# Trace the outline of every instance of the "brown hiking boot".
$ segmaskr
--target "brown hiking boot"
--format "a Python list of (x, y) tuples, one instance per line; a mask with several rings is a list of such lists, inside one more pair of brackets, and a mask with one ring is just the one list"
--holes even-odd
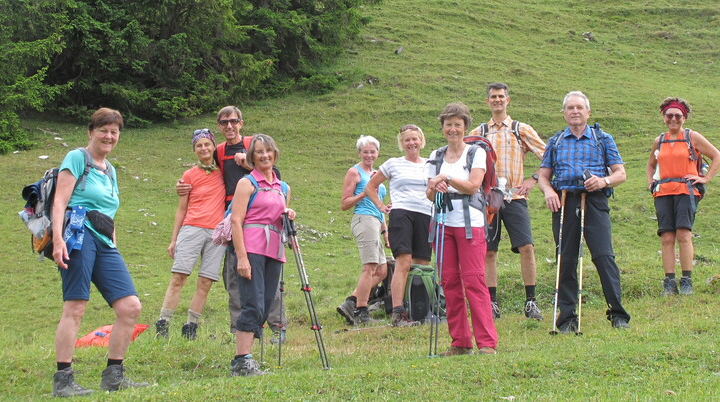
[(492, 355), (497, 354), (497, 352), (494, 348), (490, 347), (481, 347), (477, 352), (477, 354), (485, 354)]
[(451, 346), (444, 352), (442, 352), (438, 355), (441, 357), (446, 357), (460, 355), (465, 355), (472, 354), (473, 352), (473, 348), (469, 348), (453, 346)]
[(407, 311), (400, 313), (393, 313), (391, 321), (392, 322), (392, 326), (396, 327), (400, 327), (419, 326), (421, 322), (417, 321), (413, 321), (410, 317)]

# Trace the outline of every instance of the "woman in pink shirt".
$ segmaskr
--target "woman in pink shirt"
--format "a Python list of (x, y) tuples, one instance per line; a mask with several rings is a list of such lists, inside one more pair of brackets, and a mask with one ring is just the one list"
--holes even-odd
[(220, 266), (224, 253), (224, 247), (213, 244), (212, 235), (215, 226), (223, 219), (225, 190), (223, 178), (213, 159), (213, 153), (216, 147), (214, 137), (208, 128), (194, 131), (192, 139), (194, 151), (199, 160), (198, 165), (186, 171), (183, 175), (184, 182), (193, 185), (190, 194), (180, 196), (175, 218), (172, 237), (168, 249), (169, 256), (174, 259), (171, 281), (168, 285), (159, 318), (156, 324), (157, 335), (167, 338), (169, 334), (169, 325), (179, 301), (181, 291), (197, 260), (201, 257), (196, 290), (193, 296), (188, 312), (188, 318), (181, 331), (182, 336), (191, 340), (195, 339), (199, 320), (204, 309), (208, 293), (213, 283), (219, 279)]
[(262, 324), (266, 321), (278, 286), (282, 265), (286, 261), (282, 239), (282, 214), (287, 213), (290, 220), (295, 219), (295, 212), (287, 207), (290, 191), (289, 187), (278, 179), (272, 168), (275, 164), (279, 155), (279, 150), (271, 137), (264, 134), (256, 134), (249, 147), (247, 161), (253, 170), (238, 182), (231, 209), (232, 239), (237, 259), (237, 270), (240, 276), (240, 300), (241, 310), (236, 324), (236, 354), (231, 363), (230, 376), (250, 376), (266, 374), (252, 357), (252, 346), (255, 337), (260, 338)]

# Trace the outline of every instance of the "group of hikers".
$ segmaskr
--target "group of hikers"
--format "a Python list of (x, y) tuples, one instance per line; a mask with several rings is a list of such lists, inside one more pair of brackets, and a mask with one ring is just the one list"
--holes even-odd
[[(621, 305), (620, 275), (612, 247), (608, 199), (612, 189), (626, 181), (624, 165), (612, 136), (588, 124), (591, 103), (581, 91), (569, 92), (561, 102), (566, 126), (545, 143), (531, 126), (511, 119), (507, 111), (510, 98), (507, 84), (489, 83), (485, 100), (493, 117), (473, 130), (469, 109), (460, 102), (447, 104), (438, 118), (447, 145), (431, 152), (427, 159), (420, 155), (426, 140), (421, 128), (412, 124), (402, 126), (396, 139), (403, 156), (389, 159), (375, 171), (380, 145), (376, 138), (361, 135), (356, 144), (360, 161), (348, 170), (343, 181), (341, 210), (354, 209), (350, 228), (357, 241), (362, 268), (356, 288), (336, 309), (349, 325), (372, 322), (368, 309), (370, 290), (388, 275), (385, 248), (389, 247), (396, 263), (391, 283), (393, 327), (417, 326), (403, 304), (407, 276), (412, 264), (429, 265), (434, 250), (444, 297), (451, 345), (441, 357), (473, 353), (496, 354), (498, 339), (494, 321), (502, 316), (497, 296), (497, 260), (502, 226), (506, 227), (512, 252), (518, 253), (525, 290), (524, 314), (528, 319), (543, 320), (536, 298), (536, 267), (527, 198), (537, 183), (552, 214), (558, 266), (553, 327), (561, 333), (579, 333), (578, 300), (583, 280), (578, 284), (577, 266), (585, 242), (599, 274), (608, 309), (607, 317), (615, 328), (628, 328), (630, 316)], [(174, 259), (171, 276), (155, 328), (158, 336), (168, 338), (181, 289), (200, 258), (197, 286), (180, 334), (194, 340), (209, 290), (222, 275), (229, 298), (229, 312), (237, 346), (230, 367), (230, 376), (266, 375), (252, 355), (253, 339), (261, 337), (265, 321), (273, 333), (271, 342), (284, 343), (286, 324), (281, 298), (280, 275), (284, 261), (283, 218), (294, 220), (295, 212), (288, 207), (291, 191), (276, 166), (280, 152), (274, 140), (268, 135), (241, 136), (244, 121), (238, 107), (226, 106), (217, 113), (217, 127), (226, 140), (218, 145), (210, 129), (195, 130), (191, 142), (199, 164), (186, 171), (176, 185), (179, 201), (167, 254)], [(93, 391), (76, 384), (71, 366), (75, 339), (85, 311), (92, 281), (116, 314), (101, 390), (148, 386), (126, 378), (122, 362), (142, 307), (123, 259), (115, 246), (114, 216), (120, 202), (115, 170), (106, 158), (118, 142), (124, 121), (118, 111), (102, 107), (92, 115), (88, 128), (88, 164), (81, 150), (69, 151), (60, 168), (52, 216), (68, 215), (71, 224), (64, 228), (62, 219), (53, 220), (53, 256), (61, 274), (64, 305), (55, 340), (57, 368), (53, 381), (53, 396), (87, 395)], [(692, 294), (692, 225), (704, 188), (720, 167), (720, 152), (700, 134), (682, 127), (691, 110), (687, 102), (678, 98), (666, 98), (659, 107), (668, 130), (656, 139), (647, 164), (648, 187), (654, 196), (664, 268), (663, 294)], [(503, 199), (501, 208), (491, 216), (486, 214), (482, 185), (491, 155)], [(489, 139), (494, 155), (464, 141), (469, 132)], [(523, 159), (531, 152), (541, 161), (538, 168), (526, 178)], [(679, 291), (675, 277), (675, 243), (679, 246), (681, 274)], [(384, 204), (386, 179), (392, 203)], [(713, 162), (703, 170), (702, 154)], [(88, 168), (83, 186), (76, 185)]]

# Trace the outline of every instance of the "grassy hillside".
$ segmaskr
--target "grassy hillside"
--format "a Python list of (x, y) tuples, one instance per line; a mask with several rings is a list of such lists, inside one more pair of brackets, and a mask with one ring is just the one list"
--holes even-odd
[[(287, 264), (289, 339), (283, 351), (283, 367), (274, 369), (276, 375), (250, 379), (226, 377), (235, 346), (229, 334), (225, 292), (218, 283), (211, 292), (197, 342), (180, 340), (179, 331), (195, 282), (186, 285), (169, 341), (153, 340), (154, 329), (140, 336), (127, 353), (130, 377), (154, 383), (152, 388), (94, 398), (163, 400), (228, 399), (241, 394), (253, 399), (363, 400), (428, 399), (657, 399), (674, 396), (686, 400), (709, 399), (718, 394), (720, 285), (713, 279), (720, 259), (718, 225), (720, 205), (716, 183), (712, 183), (697, 215), (695, 244), (698, 263), (694, 276), (696, 294), (690, 297), (658, 299), (662, 274), (652, 201), (645, 188), (645, 165), (653, 138), (665, 128), (656, 108), (665, 96), (683, 96), (695, 110), (687, 124), (720, 146), (715, 108), (719, 96), (720, 8), (714, 1), (700, 0), (688, 4), (666, 1), (440, 1), (388, 0), (363, 12), (373, 19), (361, 38), (328, 70), (341, 75), (343, 83), (334, 93), (318, 96), (302, 93), (260, 102), (236, 100), (244, 113), (246, 134), (263, 132), (275, 137), (282, 151), (279, 166), (293, 190), (302, 246), (333, 371), (321, 370), (294, 264)], [(360, 134), (374, 135), (382, 142), (380, 161), (399, 154), (395, 138), (398, 127), (410, 122), (422, 126), (429, 140), (425, 155), (442, 143), (437, 116), (446, 103), (460, 99), (472, 109), (476, 124), (488, 119), (484, 88), (491, 81), (505, 81), (511, 88), (510, 116), (532, 124), (545, 140), (564, 125), (560, 111), (563, 94), (580, 89), (590, 97), (593, 119), (615, 136), (629, 176), (611, 203), (615, 250), (622, 273), (626, 307), (633, 317), (630, 331), (613, 331), (604, 317), (604, 303), (595, 268), (585, 261), (584, 337), (549, 337), (555, 272), (549, 215), (536, 189), (530, 201), (538, 263), (538, 292), (546, 321), (528, 323), (520, 314), (523, 293), (518, 260), (503, 241), (499, 257), (500, 297), (505, 314), (497, 323), (500, 340), (498, 356), (426, 359), (428, 327), (401, 329), (384, 328), (335, 333), (345, 326), (334, 309), (355, 285), (359, 269), (356, 247), (349, 230), (350, 213), (340, 211), (339, 202), (343, 173), (357, 160), (353, 143)], [(54, 365), (53, 337), (61, 306), (60, 279), (49, 261), (39, 263), (29, 252), (28, 236), (17, 217), (22, 186), (37, 179), (47, 167), (58, 166), (67, 150), (87, 143), (83, 126), (44, 120), (26, 120), (26, 127), (35, 134), (40, 147), (33, 151), (0, 156), (0, 236), (0, 304), (5, 319), (0, 327), (0, 383), (5, 399), (48, 398)], [(117, 217), (119, 246), (131, 270), (144, 307), (140, 322), (151, 325), (157, 318), (172, 262), (165, 254), (177, 200), (172, 186), (193, 159), (189, 137), (194, 129), (215, 126), (211, 116), (123, 132), (112, 161), (120, 169), (121, 208)], [(105, 349), (84, 349), (76, 351), (77, 382), (95, 388), (104, 364)], [(113, 322), (113, 313), (94, 291), (80, 333)], [(449, 344), (446, 328), (442, 327), (441, 348)], [(272, 363), (277, 349), (270, 349), (266, 360)]]

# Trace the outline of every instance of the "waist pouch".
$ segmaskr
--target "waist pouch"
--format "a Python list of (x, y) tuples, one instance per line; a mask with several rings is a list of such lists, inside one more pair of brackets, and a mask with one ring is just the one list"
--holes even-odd
[(95, 230), (100, 234), (112, 239), (114, 231), (114, 220), (110, 217), (96, 210), (86, 212), (86, 217), (90, 222)]

